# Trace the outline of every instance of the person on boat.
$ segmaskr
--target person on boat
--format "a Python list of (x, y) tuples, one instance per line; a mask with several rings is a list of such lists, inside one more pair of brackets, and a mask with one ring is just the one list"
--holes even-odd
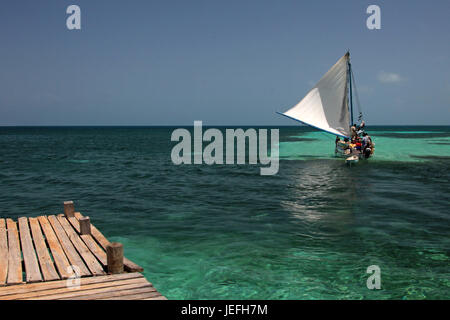
[(348, 145), (349, 147), (348, 149), (350, 154), (354, 154), (357, 153), (356, 146), (357, 141), (357, 137), (355, 136), (356, 137), (352, 137), (351, 140)]
[(359, 130), (363, 130), (365, 126), (365, 122), (363, 119), (361, 123), (357, 128)]
[(370, 145), (368, 146), (364, 149), (363, 150), (363, 154), (366, 159), (367, 159), (371, 156), (372, 152), (372, 146)]
[(348, 138), (344, 138), (345, 149), (349, 149), (350, 147), (350, 142)]
[(355, 148), (356, 150), (361, 151), (362, 149), (362, 144), (361, 139), (357, 139), (355, 144)]
[(353, 142), (353, 139), (357, 137), (357, 131), (356, 126), (354, 123), (351, 127), (351, 139)]
[(370, 157), (372, 154), (374, 149), (374, 145), (371, 138), (370, 137), (367, 133), (364, 133), (363, 140), (363, 152), (364, 156), (366, 159)]
[(338, 145), (341, 141), (339, 136), (336, 136), (335, 143), (335, 153), (339, 152), (338, 151)]
[(365, 122), (364, 119), (359, 126), (358, 125), (356, 129), (357, 131), (357, 136), (361, 136), (364, 132)]
[(363, 150), (366, 149), (366, 148), (371, 146), (371, 139), (369, 135), (365, 132), (363, 134), (362, 142), (362, 146)]
[(359, 142), (361, 142), (361, 138), (360, 137), (356, 135), (356, 136), (352, 138), (351, 143), (353, 146), (354, 147), (356, 147), (356, 144)]
[(343, 144), (340, 138), (338, 144), (340, 141), (340, 146), (344, 152), (344, 154), (347, 154), (351, 152), (351, 150), (350, 143), (348, 138), (344, 138)]

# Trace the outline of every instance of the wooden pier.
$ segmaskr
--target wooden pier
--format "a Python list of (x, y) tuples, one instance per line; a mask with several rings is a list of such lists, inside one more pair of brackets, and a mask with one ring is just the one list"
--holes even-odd
[(64, 205), (64, 214), (41, 216), (34, 218), (22, 217), (16, 222), (8, 218), (0, 218), (0, 300), (51, 300), (55, 299), (96, 300), (100, 299), (113, 300), (166, 300), (142, 275), (143, 268), (134, 263), (123, 256), (123, 246), (119, 243), (110, 243), (98, 229), (90, 223), (90, 219), (75, 211), (73, 201), (66, 201)]

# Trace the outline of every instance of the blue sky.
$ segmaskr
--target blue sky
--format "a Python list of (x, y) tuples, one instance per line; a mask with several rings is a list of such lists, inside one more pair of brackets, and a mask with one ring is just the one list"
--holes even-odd
[[(363, 111), (368, 124), (381, 125), (401, 124), (450, 125), (450, 2), (446, 0), (424, 1), (264, 1), (226, 0), (143, 1), (91, 1), (65, 0), (39, 1), (5, 0), (0, 3), (1, 70), (0, 75), (0, 125), (171, 125), (192, 124), (194, 120), (203, 120), (205, 125), (295, 125), (293, 121), (277, 115), (274, 111), (284, 111), (297, 103), (331, 66), (349, 49)], [(69, 31), (66, 27), (66, 9), (72, 3), (81, 7), (82, 30)], [(381, 7), (381, 30), (367, 30), (366, 25), (366, 9), (372, 3)]]

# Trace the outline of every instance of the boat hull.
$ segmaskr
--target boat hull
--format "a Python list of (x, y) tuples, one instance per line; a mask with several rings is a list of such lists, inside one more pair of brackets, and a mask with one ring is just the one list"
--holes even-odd
[(353, 155), (351, 156), (347, 158), (346, 158), (345, 162), (350, 165), (353, 164), (355, 164), (359, 162), (359, 156), (355, 155)]

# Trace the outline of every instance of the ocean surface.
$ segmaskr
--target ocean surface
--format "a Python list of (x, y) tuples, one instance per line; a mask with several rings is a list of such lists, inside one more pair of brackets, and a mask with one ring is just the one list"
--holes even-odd
[[(366, 127), (376, 145), (374, 158), (351, 167), (347, 166), (342, 159), (334, 157), (334, 137), (302, 126), (280, 127), (280, 170), (276, 176), (260, 176), (259, 165), (174, 165), (170, 159), (171, 149), (176, 143), (169, 140), (174, 128), (162, 127), (0, 127), (0, 217), (32, 216), (61, 213), (63, 200), (74, 200), (77, 211), (91, 217), (91, 221), (111, 240), (123, 243), (127, 257), (144, 267), (146, 276), (162, 294), (171, 299), (450, 299), (450, 127)], [(381, 272), (381, 290), (369, 290), (365, 284), (369, 276), (366, 271), (370, 265), (379, 265)]]

